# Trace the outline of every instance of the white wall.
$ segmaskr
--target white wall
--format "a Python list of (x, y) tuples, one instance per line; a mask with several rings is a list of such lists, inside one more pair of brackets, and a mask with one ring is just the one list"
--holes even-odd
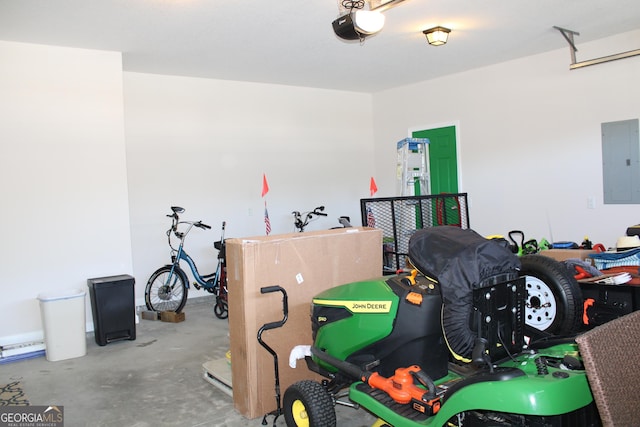
[[(0, 345), (42, 338), (38, 298), (41, 292), (65, 292), (74, 288), (88, 291), (87, 278), (132, 273), (123, 118), (121, 55), (117, 53), (43, 46), (0, 41), (0, 194), (3, 200), (0, 216), (3, 243), (0, 247), (4, 278), (0, 284)], [(87, 321), (92, 322), (87, 291)]]
[[(213, 269), (216, 254), (211, 243), (219, 239), (220, 222), (227, 221), (227, 237), (244, 237), (264, 234), (264, 201), (261, 197), (263, 172), (267, 175), (271, 189), (266, 198), (274, 234), (293, 231), (292, 210), (308, 210), (324, 204), (329, 217), (310, 224), (308, 230), (335, 227), (339, 215), (349, 215), (359, 224), (359, 198), (367, 197), (373, 164), (371, 96), (365, 94), (130, 73), (122, 73), (121, 54), (6, 42), (0, 42), (0, 114), (0, 193), (5, 201), (0, 215), (5, 241), (1, 254), (7, 275), (0, 286), (4, 296), (0, 305), (0, 345), (42, 339), (38, 294), (47, 291), (87, 290), (87, 278), (130, 273), (136, 278), (136, 304), (143, 303), (145, 281), (153, 270), (169, 260), (165, 233), (170, 205), (181, 205), (187, 209), (184, 219), (201, 219), (214, 227), (211, 232), (194, 231), (188, 247), (204, 273)], [(91, 330), (91, 311), (87, 294), (87, 321)]]
[[(601, 123), (640, 117), (640, 56), (570, 71), (569, 47), (563, 49), (375, 94), (373, 98), (376, 168), (380, 196), (391, 196), (395, 190), (395, 142), (409, 135), (410, 130), (438, 127), (442, 124), (457, 124), (459, 133), (461, 191), (470, 193), (470, 225), (482, 234), (504, 234), (513, 229), (523, 230), (527, 238), (581, 241), (586, 234), (594, 241), (613, 246), (629, 225), (640, 223), (640, 208), (636, 205), (603, 205), (601, 138)], [(640, 48), (640, 30), (588, 44), (578, 45), (578, 61)], [(597, 200), (595, 209), (587, 209), (587, 199), (592, 196)]]
[[(201, 220), (213, 227), (209, 232), (194, 228), (187, 241), (187, 250), (196, 261), (201, 273), (210, 273), (214, 269), (217, 253), (211, 244), (219, 239), (222, 220), (227, 222), (226, 237), (247, 237), (265, 234), (264, 201), (261, 197), (262, 175), (266, 174), (270, 189), (266, 197), (273, 234), (294, 232), (292, 210), (308, 211), (319, 205), (325, 205), (328, 217), (311, 223), (307, 230), (324, 229), (339, 225), (337, 217), (348, 214), (356, 225), (360, 225), (359, 198), (369, 197), (369, 182), (373, 169), (373, 142), (371, 96), (364, 94), (283, 86), (144, 74), (126, 72), (124, 76), (128, 179), (130, 199), (134, 269), (138, 297), (143, 298), (146, 281), (153, 271), (170, 260), (165, 232), (170, 224), (167, 216), (173, 204), (186, 208), (182, 218), (186, 220)], [(204, 296), (193, 288), (189, 296)]]

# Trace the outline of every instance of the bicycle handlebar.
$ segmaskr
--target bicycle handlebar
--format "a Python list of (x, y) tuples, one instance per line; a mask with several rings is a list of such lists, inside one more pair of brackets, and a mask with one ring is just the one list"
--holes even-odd
[[(184, 233), (178, 231), (178, 224), (187, 224), (203, 229), (211, 229), (211, 226), (200, 221), (180, 221), (179, 214), (185, 212), (184, 208), (176, 206), (171, 206), (172, 214), (165, 215), (172, 219), (171, 228), (166, 232), (170, 239), (170, 233), (173, 232), (175, 236), (182, 240), (188, 233), (190, 228)], [(223, 233), (227, 222), (224, 222), (223, 221), (222, 227)]]
[(323, 212), (325, 207), (323, 206), (318, 206), (320, 207), (316, 207), (311, 213), (319, 216), (328, 216), (328, 214)]
[(303, 214), (300, 213), (300, 211), (293, 211), (292, 213), (294, 216), (294, 226), (298, 231), (302, 232), (309, 222), (315, 216), (323, 216), (325, 217), (329, 215), (323, 212), (325, 208), (324, 206), (319, 206), (310, 211), (304, 213), (304, 220), (302, 217)]
[[(185, 211), (184, 208), (176, 206), (171, 206), (172, 213), (165, 216), (172, 218), (171, 226), (166, 232), (169, 245), (174, 252), (178, 250), (172, 245), (172, 234), (180, 240), (180, 247), (184, 242), (184, 240), (194, 226), (195, 227), (206, 230), (212, 228), (211, 226), (201, 221), (181, 221), (178, 215)], [(222, 221), (222, 226), (221, 239), (219, 243), (221, 247), (224, 245), (224, 234), (226, 226), (226, 221)], [(187, 228), (183, 231), (179, 231), (178, 228), (181, 224)], [(214, 247), (220, 251), (221, 249), (218, 245), (218, 242), (214, 242)], [(220, 257), (220, 252), (219, 253), (219, 259)]]

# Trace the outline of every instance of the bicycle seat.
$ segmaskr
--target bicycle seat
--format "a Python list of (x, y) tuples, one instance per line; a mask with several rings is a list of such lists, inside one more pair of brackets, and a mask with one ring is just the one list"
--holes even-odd
[(174, 213), (182, 213), (186, 210), (184, 208), (176, 206), (172, 206), (171, 209)]

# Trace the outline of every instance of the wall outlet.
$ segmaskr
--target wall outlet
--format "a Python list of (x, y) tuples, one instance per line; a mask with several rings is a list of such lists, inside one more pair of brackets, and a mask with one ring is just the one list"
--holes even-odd
[(590, 209), (595, 209), (596, 205), (595, 196), (589, 196), (587, 199), (587, 208)]

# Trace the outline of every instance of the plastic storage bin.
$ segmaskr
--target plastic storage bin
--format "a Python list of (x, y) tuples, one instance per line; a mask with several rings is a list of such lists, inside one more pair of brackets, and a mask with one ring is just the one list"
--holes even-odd
[(86, 355), (86, 335), (85, 292), (78, 289), (59, 292), (42, 293), (38, 296), (43, 326), (46, 351), (46, 360), (51, 361), (57, 361), (79, 357)]
[(117, 340), (136, 340), (134, 287), (135, 279), (128, 275), (119, 275), (99, 278), (88, 279), (96, 343), (101, 346)]

